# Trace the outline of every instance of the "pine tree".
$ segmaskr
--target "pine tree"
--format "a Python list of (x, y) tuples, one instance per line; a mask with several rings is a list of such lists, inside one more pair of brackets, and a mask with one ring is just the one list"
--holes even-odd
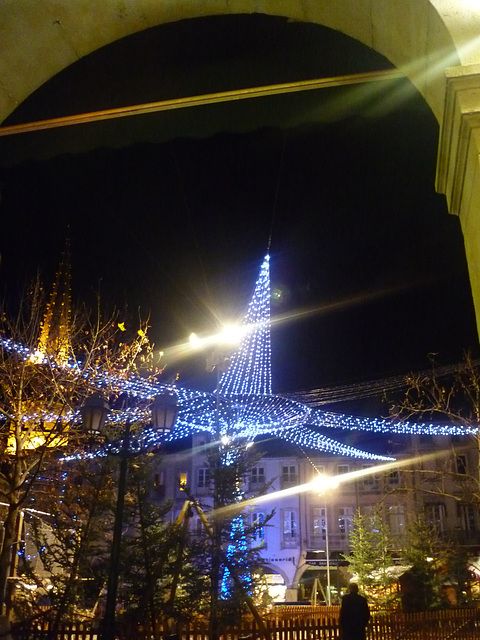
[(202, 613), (210, 619), (212, 628), (211, 637), (215, 637), (227, 626), (239, 621), (246, 612), (258, 615), (257, 607), (268, 605), (262, 574), (262, 564), (259, 551), (262, 546), (255, 542), (260, 530), (265, 527), (273, 514), (267, 515), (263, 521), (252, 521), (251, 515), (254, 508), (247, 498), (254, 498), (248, 492), (245, 482), (251, 467), (257, 459), (243, 441), (230, 441), (224, 438), (222, 443), (211, 448), (211, 453), (206, 457), (209, 473), (210, 496), (199, 501), (186, 489), (186, 494), (193, 509), (204, 523), (199, 533), (190, 531), (187, 549), (192, 544), (203, 546), (203, 553), (190, 553), (192, 575), (209, 575), (208, 592), (204, 592)]
[(112, 515), (115, 493), (113, 462), (109, 457), (98, 460), (82, 459), (60, 463), (48, 475), (48, 481), (38, 502), (42, 507), (42, 516), (33, 518), (31, 526), (34, 539), (43, 566), (49, 577), (49, 597), (56, 622), (94, 616), (105, 582), (108, 563), (109, 537), (108, 533), (112, 528)]
[[(216, 505), (213, 516), (213, 521), (218, 533), (221, 552), (220, 556), (219, 579), (217, 584), (218, 596), (218, 615), (220, 627), (228, 622), (239, 621), (244, 613), (249, 611), (248, 598), (252, 599), (262, 583), (262, 564), (259, 552), (261, 547), (256, 541), (259, 530), (267, 525), (273, 514), (267, 514), (263, 522), (251, 521), (252, 506), (243, 507), (242, 503), (247, 500), (254, 502), (255, 496), (249, 493), (245, 481), (248, 477), (250, 470), (257, 460), (257, 456), (246, 445), (244, 441), (231, 441), (227, 439), (208, 459), (213, 485), (214, 501)], [(212, 562), (217, 553), (215, 537), (212, 542)]]
[(478, 596), (475, 592), (474, 587), (477, 582), (475, 575), (471, 567), (471, 563), (468, 551), (458, 543), (454, 544), (448, 559), (447, 574), (449, 582), (453, 585), (455, 590), (456, 602), (461, 606), (470, 606), (478, 604)]
[(419, 611), (444, 607), (447, 602), (443, 590), (443, 584), (446, 580), (450, 551), (450, 547), (440, 539), (434, 526), (422, 518), (417, 518), (408, 525), (402, 555), (404, 564), (410, 567), (403, 579), (404, 586), (402, 590), (402, 604), (405, 611)]
[(145, 456), (140, 456), (131, 467), (127, 498), (126, 534), (122, 541), (120, 573), (119, 601), (123, 603), (123, 624), (127, 624), (134, 628), (136, 624), (146, 622), (145, 611), (154, 630), (161, 621), (167, 628), (169, 620), (191, 620), (201, 611), (206, 589), (205, 571), (192, 571), (192, 556), (201, 558), (205, 551), (204, 544), (200, 550), (194, 540), (187, 546), (185, 522), (166, 524), (165, 517), (172, 505), (168, 502), (158, 505), (151, 500), (152, 480), (151, 466)]
[(345, 558), (349, 563), (349, 571), (353, 574), (355, 579), (367, 594), (375, 607), (382, 609), (395, 607), (397, 600), (396, 586), (397, 578), (393, 570), (394, 564), (392, 553), (394, 547), (389, 528), (385, 523), (380, 508), (370, 513), (363, 513), (357, 512), (354, 517), (353, 528), (350, 537), (351, 554)]

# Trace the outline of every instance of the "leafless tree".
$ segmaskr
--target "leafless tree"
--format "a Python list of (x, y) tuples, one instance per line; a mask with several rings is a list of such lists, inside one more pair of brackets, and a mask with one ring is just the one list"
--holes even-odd
[(7, 586), (12, 564), (12, 553), (17, 547), (19, 533), (18, 527), (22, 510), (32, 506), (32, 500), (41, 493), (45, 469), (60, 451), (70, 451), (84, 447), (85, 437), (80, 428), (79, 410), (87, 397), (100, 389), (106, 398), (116, 398), (121, 392), (122, 381), (140, 368), (148, 368), (152, 360), (152, 348), (146, 333), (146, 325), (139, 322), (139, 327), (130, 332), (124, 318), (116, 311), (105, 318), (100, 311), (100, 304), (93, 313), (71, 311), (68, 295), (45, 296), (38, 278), (13, 310), (6, 301), (0, 302), (0, 498), (2, 502), (3, 538), (0, 548), (0, 615), (8, 612), (9, 594)]

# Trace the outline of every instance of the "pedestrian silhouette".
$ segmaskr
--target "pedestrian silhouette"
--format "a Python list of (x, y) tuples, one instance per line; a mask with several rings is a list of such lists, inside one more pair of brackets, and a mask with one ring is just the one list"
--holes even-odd
[(355, 583), (350, 583), (348, 593), (342, 597), (339, 622), (342, 640), (365, 640), (366, 636), (366, 626), (370, 618), (370, 610), (366, 598), (358, 593), (358, 585)]

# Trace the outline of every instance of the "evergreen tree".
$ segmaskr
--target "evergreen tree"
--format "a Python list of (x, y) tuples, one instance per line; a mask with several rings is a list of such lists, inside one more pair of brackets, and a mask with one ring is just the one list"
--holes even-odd
[(115, 495), (115, 487), (112, 460), (105, 458), (94, 460), (80, 458), (74, 462), (64, 462), (52, 470), (41, 497), (42, 517), (32, 518), (32, 532), (44, 569), (48, 572), (50, 589), (48, 593), (56, 622), (94, 616), (99, 604), (101, 594), (105, 583), (108, 564), (109, 538), (108, 532), (112, 529), (112, 514)]
[(187, 528), (191, 512), (182, 512), (182, 518), (173, 524), (165, 524), (165, 517), (171, 507), (170, 503), (158, 505), (151, 500), (152, 478), (151, 468), (143, 455), (131, 468), (127, 501), (127, 512), (128, 530), (122, 541), (119, 600), (123, 605), (123, 622), (131, 626), (146, 622), (145, 611), (149, 613), (148, 620), (154, 630), (160, 621), (166, 629), (172, 621), (192, 620), (206, 613), (206, 601), (208, 593), (208, 584), (205, 567), (202, 563), (206, 550), (203, 538), (192, 537), (188, 539)]
[[(267, 514), (263, 520), (251, 521), (255, 496), (249, 493), (247, 483), (250, 469), (259, 458), (247, 445), (246, 441), (239, 440), (231, 441), (225, 438), (207, 457), (211, 491), (210, 500), (199, 504), (200, 509), (205, 511), (210, 528), (205, 528), (203, 534), (209, 545), (206, 566), (198, 567), (202, 572), (206, 570), (211, 578), (210, 590), (209, 615), (214, 627), (213, 636), (223, 628), (241, 620), (243, 615), (264, 604), (268, 604), (268, 599), (265, 594), (259, 539), (259, 533), (267, 524), (274, 513)], [(263, 489), (262, 493), (267, 491), (267, 484)]]
[(350, 535), (351, 554), (345, 558), (349, 563), (349, 571), (354, 575), (355, 579), (367, 594), (375, 607), (382, 609), (395, 607), (398, 599), (396, 586), (397, 578), (395, 574), (392, 553), (394, 547), (390, 532), (382, 516), (381, 507), (370, 513), (363, 513), (357, 512), (354, 517), (353, 529)]
[(449, 547), (440, 539), (434, 526), (422, 518), (417, 518), (408, 525), (402, 555), (404, 564), (410, 567), (402, 580), (402, 604), (405, 611), (419, 611), (444, 607), (446, 603), (443, 585), (446, 580), (450, 551)]
[(448, 558), (447, 573), (448, 579), (455, 589), (456, 602), (462, 606), (470, 606), (478, 604), (478, 595), (473, 587), (478, 583), (471, 567), (471, 562), (468, 551), (457, 542), (452, 548)]

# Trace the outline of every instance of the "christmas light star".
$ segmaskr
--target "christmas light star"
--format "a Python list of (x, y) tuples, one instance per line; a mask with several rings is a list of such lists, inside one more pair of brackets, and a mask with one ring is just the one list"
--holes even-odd
[[(323, 411), (290, 397), (275, 395), (272, 390), (270, 291), (270, 259), (268, 255), (264, 259), (244, 321), (239, 347), (230, 358), (229, 365), (219, 379), (218, 387), (213, 394), (175, 386), (156, 383), (136, 376), (125, 377), (99, 373), (89, 376), (93, 394), (105, 388), (116, 389), (137, 401), (125, 411), (111, 412), (109, 422), (122, 424), (127, 419), (145, 424), (149, 422), (148, 404), (158, 395), (166, 391), (175, 393), (179, 406), (179, 414), (174, 428), (170, 434), (159, 434), (150, 428), (143, 429), (136, 439), (136, 447), (154, 448), (165, 440), (176, 440), (196, 432), (209, 432), (213, 435), (227, 435), (231, 438), (251, 441), (259, 436), (270, 435), (306, 447), (343, 456), (386, 461), (394, 460), (390, 456), (377, 454), (356, 448), (326, 436), (321, 430), (330, 429), (383, 433), (466, 436), (478, 433), (476, 429), (462, 426), (401, 422), (386, 419), (360, 417)], [(15, 351), (28, 361), (33, 354), (22, 345), (0, 337), (2, 349)], [(61, 364), (81, 374), (81, 368), (78, 363), (71, 361)], [(64, 420), (78, 421), (80, 417), (71, 411), (63, 416)], [(42, 416), (28, 416), (26, 420), (39, 419)]]

